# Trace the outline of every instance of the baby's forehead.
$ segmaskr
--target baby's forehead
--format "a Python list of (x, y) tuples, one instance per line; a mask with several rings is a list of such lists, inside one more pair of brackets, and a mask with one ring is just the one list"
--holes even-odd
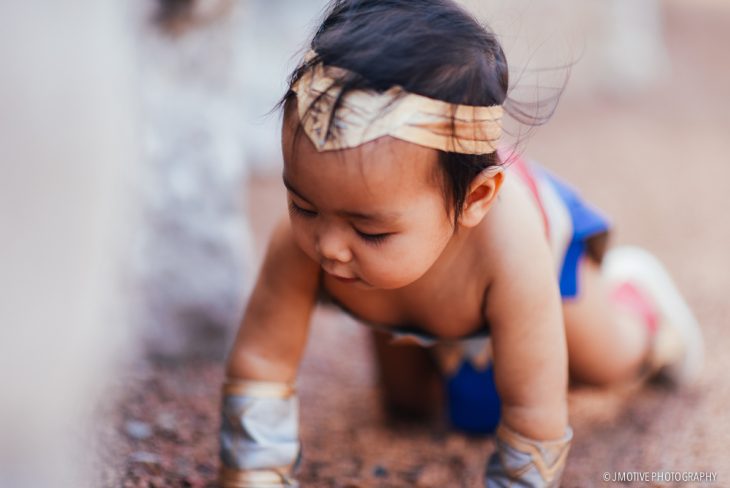
[(335, 173), (341, 178), (355, 179), (365, 186), (375, 188), (387, 188), (392, 184), (413, 186), (414, 182), (429, 185), (438, 182), (438, 152), (432, 149), (426, 148), (386, 136), (353, 148), (338, 150), (318, 151), (305, 135), (299, 133), (292, 142), (292, 149), (284, 152), (285, 171), (300, 172), (316, 166), (319, 173)]
[(324, 206), (352, 212), (392, 214), (417, 205), (422, 199), (440, 197), (442, 192), (437, 151), (388, 137), (383, 137), (354, 148), (331, 151), (318, 151), (304, 134), (284, 136), (284, 181), (291, 191), (315, 206)]

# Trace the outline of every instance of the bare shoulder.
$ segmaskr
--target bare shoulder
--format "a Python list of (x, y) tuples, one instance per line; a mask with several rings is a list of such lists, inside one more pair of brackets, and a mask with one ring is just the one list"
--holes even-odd
[(554, 278), (551, 252), (541, 214), (527, 189), (512, 175), (507, 175), (496, 203), (485, 220), (481, 234), (490, 268), (491, 282), (507, 280), (512, 281), (529, 281), (535, 278), (535, 274), (548, 275), (544, 278)]
[[(554, 296), (557, 289), (557, 278), (552, 256), (541, 215), (528, 190), (513, 177), (508, 177), (505, 181), (497, 203), (488, 215), (483, 232), (487, 257), (490, 264), (490, 277), (489, 296), (485, 302), (488, 308), (485, 313), (502, 316), (515, 306), (514, 301), (522, 298), (540, 302), (546, 293)], [(495, 293), (501, 297), (491, 297)]]

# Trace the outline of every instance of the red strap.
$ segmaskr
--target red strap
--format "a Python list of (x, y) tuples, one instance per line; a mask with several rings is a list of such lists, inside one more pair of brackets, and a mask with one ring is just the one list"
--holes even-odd
[(630, 310), (634, 313), (644, 322), (651, 336), (656, 332), (658, 327), (659, 319), (658, 313), (653, 303), (645, 293), (644, 293), (633, 284), (629, 282), (624, 282), (619, 285), (611, 292), (610, 297), (612, 301)]
[(535, 179), (533, 175), (527, 166), (527, 163), (522, 158), (514, 157), (513, 161), (510, 165), (510, 168), (514, 168), (519, 176), (529, 189), (537, 205), (542, 217), (546, 235), (549, 239), (550, 234), (549, 222), (547, 216)]

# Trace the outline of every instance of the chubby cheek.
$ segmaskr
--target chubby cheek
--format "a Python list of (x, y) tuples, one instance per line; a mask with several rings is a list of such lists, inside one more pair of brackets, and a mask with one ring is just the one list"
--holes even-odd
[(298, 223), (298, 219), (289, 218), (293, 236), (295, 241), (302, 251), (314, 261), (319, 263), (319, 258), (316, 252), (315, 240), (313, 232), (306, 227)]
[(359, 265), (364, 279), (377, 288), (393, 289), (405, 286), (417, 280), (427, 272), (438, 258), (444, 246), (438, 241), (425, 241), (421, 239), (408, 239), (393, 245), (388, 249), (384, 248), (376, 254), (363, 255), (359, 261)]

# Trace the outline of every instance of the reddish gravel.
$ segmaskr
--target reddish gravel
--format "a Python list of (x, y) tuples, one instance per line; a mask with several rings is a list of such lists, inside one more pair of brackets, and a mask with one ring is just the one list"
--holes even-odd
[[(609, 390), (583, 389), (570, 392), (570, 412), (575, 438), (564, 477), (564, 487), (601, 486), (604, 471), (713, 471), (719, 478), (712, 486), (730, 486), (730, 422), (726, 405), (730, 404), (730, 356), (726, 352), (730, 331), (726, 326), (730, 306), (725, 294), (730, 288), (730, 220), (724, 213), (730, 209), (730, 113), (730, 66), (726, 52), (730, 42), (730, 10), (716, 2), (701, 2), (692, 6), (674, 1), (666, 4), (669, 45), (674, 65), (672, 76), (643, 97), (619, 103), (606, 100), (571, 101), (569, 96), (553, 121), (534, 137), (527, 152), (579, 186), (585, 195), (612, 216), (617, 226), (616, 243), (637, 243), (653, 250), (668, 264), (704, 326), (708, 350), (704, 379), (696, 390), (677, 393), (654, 388), (628, 386)], [(322, 311), (316, 317), (300, 380), (304, 459), (301, 478), (304, 486), (325, 487), (478, 486), (492, 441), (447, 432), (443, 425), (393, 424), (385, 419), (379, 407), (367, 332), (334, 311)], [(119, 378), (117, 399), (104, 406), (101, 427), (101, 487), (213, 486), (217, 464), (218, 390), (223, 375), (220, 361), (182, 364), (140, 364)], [(262, 244), (275, 216), (283, 210), (283, 196), (276, 177), (252, 182), (251, 190), (256, 212), (251, 217)]]

